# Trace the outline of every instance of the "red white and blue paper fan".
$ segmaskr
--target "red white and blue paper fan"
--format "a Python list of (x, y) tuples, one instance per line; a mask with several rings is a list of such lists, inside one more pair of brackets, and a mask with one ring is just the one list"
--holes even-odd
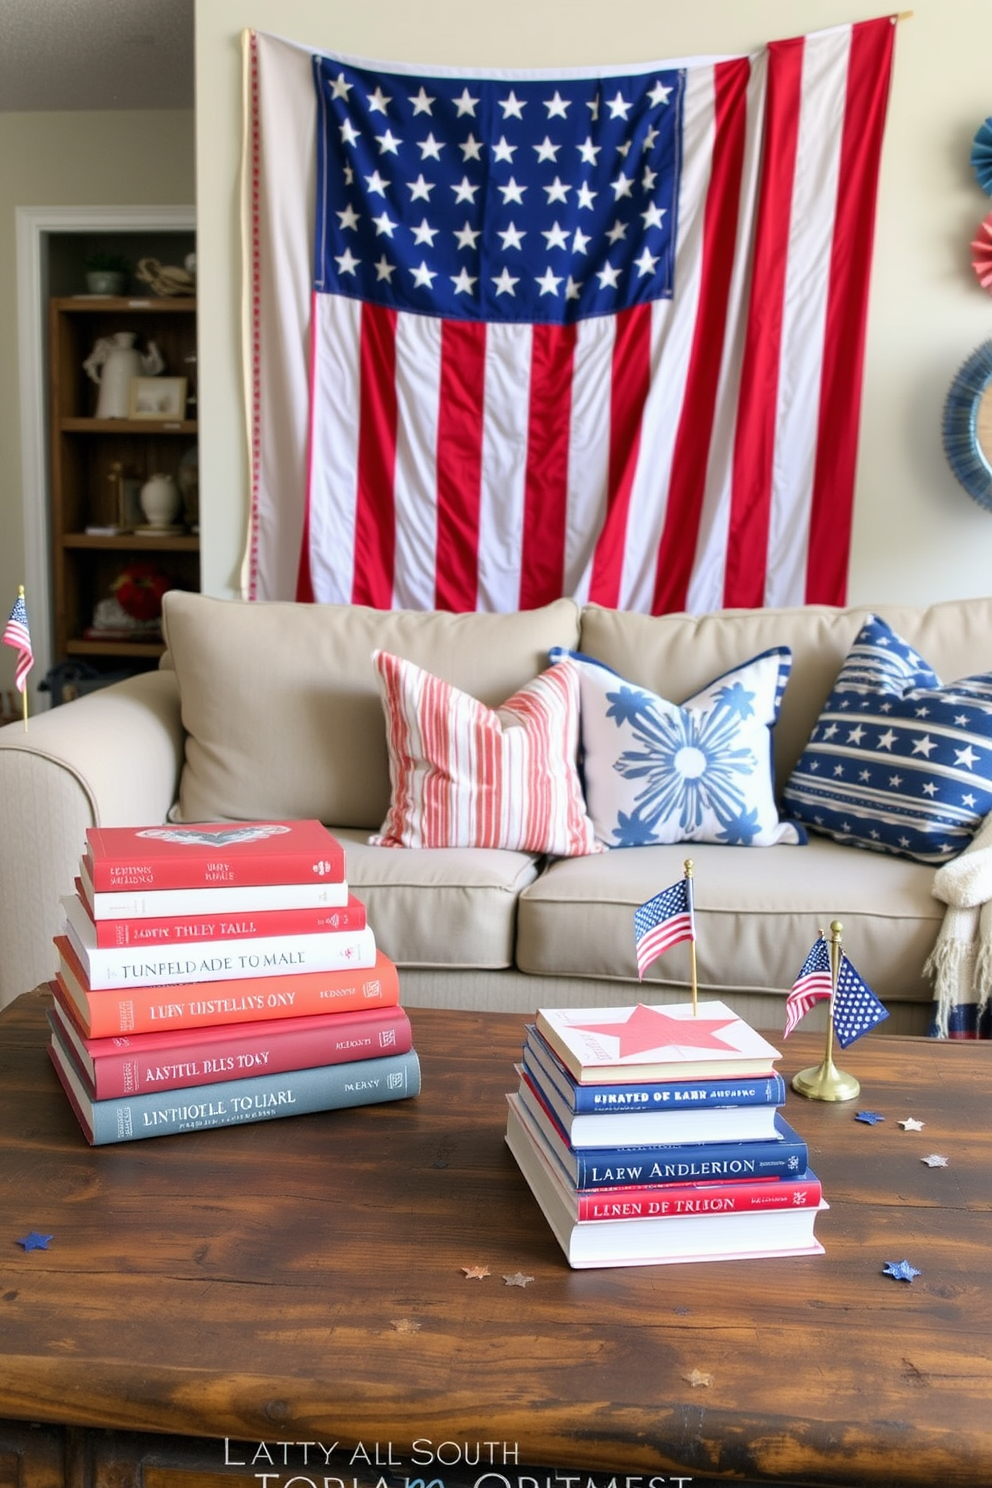
[(985, 193), (992, 196), (992, 118), (985, 120), (975, 134), (971, 154), (971, 164), (978, 183)]
[(992, 213), (990, 213), (979, 226), (977, 233), (971, 244), (971, 263), (980, 284), (987, 291), (992, 293)]
[(992, 510), (992, 463), (986, 455), (979, 438), (978, 423), (979, 412), (983, 397), (992, 385), (992, 340), (987, 340), (979, 346), (963, 364), (952, 382), (943, 411), (942, 431), (944, 452), (954, 475), (972, 498), (987, 510)]

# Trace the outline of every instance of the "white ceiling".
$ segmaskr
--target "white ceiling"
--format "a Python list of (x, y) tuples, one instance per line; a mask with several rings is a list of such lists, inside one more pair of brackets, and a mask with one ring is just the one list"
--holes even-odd
[(193, 108), (194, 0), (0, 0), (0, 111)]

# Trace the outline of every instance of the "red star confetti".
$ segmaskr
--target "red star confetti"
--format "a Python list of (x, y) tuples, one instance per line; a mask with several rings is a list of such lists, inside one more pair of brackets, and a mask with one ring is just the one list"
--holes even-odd
[(855, 1120), (873, 1126), (885, 1120), (885, 1117), (881, 1114), (874, 1111), (858, 1111), (855, 1116)]
[(509, 1286), (516, 1286), (525, 1287), (530, 1283), (534, 1281), (535, 1277), (519, 1272), (503, 1275), (504, 1283)]
[(490, 1268), (487, 1264), (486, 1266), (464, 1266), (461, 1268), (465, 1275), (465, 1279), (483, 1279), (491, 1274)]
[(399, 1333), (414, 1333), (420, 1331), (422, 1326), (421, 1322), (407, 1318), (392, 1320), (390, 1326)]
[(22, 1238), (18, 1239), (16, 1243), (22, 1246), (25, 1251), (47, 1249), (50, 1241), (54, 1238), (52, 1234), (44, 1235), (35, 1231), (31, 1231), (29, 1234)]
[(699, 1370), (694, 1368), (691, 1372), (682, 1376), (693, 1388), (700, 1387), (708, 1387), (712, 1385), (714, 1378), (712, 1374)]
[(919, 1131), (923, 1129), (925, 1123), (914, 1118), (910, 1117), (902, 1120), (898, 1123), (905, 1131)]
[(923, 1163), (932, 1168), (945, 1167), (949, 1164), (946, 1156), (935, 1154), (931, 1154), (921, 1159)]
[(886, 1262), (882, 1273), (907, 1282), (912, 1282), (913, 1278), (921, 1274), (920, 1270), (912, 1266), (907, 1259), (897, 1263), (893, 1262)]
[(657, 1008), (638, 1003), (626, 1020), (615, 1023), (576, 1023), (570, 1026), (586, 1031), (616, 1037), (619, 1042), (618, 1056), (622, 1057), (662, 1048), (701, 1049), (716, 1049), (724, 1051), (733, 1045), (716, 1037), (721, 1029), (733, 1025), (735, 1019), (709, 1019), (695, 1018), (688, 1020), (674, 1018)]

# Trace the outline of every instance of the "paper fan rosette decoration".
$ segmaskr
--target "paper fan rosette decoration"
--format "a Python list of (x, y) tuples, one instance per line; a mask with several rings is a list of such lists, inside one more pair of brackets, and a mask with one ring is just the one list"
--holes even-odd
[(975, 134), (971, 154), (971, 165), (979, 185), (986, 194), (992, 196), (992, 118), (985, 120)]
[(992, 510), (992, 339), (978, 347), (960, 368), (953, 381), (945, 403), (942, 426), (944, 451), (953, 473), (969, 495), (985, 509)]
[(982, 287), (992, 294), (992, 212), (983, 221), (978, 230), (978, 234), (971, 244), (972, 266)]

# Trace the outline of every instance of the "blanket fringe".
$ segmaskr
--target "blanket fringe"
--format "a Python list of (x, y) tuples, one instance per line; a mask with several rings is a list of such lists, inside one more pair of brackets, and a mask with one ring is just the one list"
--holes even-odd
[(992, 1002), (992, 812), (983, 819), (968, 848), (936, 871), (932, 888), (933, 895), (947, 906), (935, 946), (924, 967), (924, 974), (932, 978), (934, 997), (933, 1031), (937, 1037), (948, 1038), (950, 1013), (957, 1006), (975, 1007), (977, 1020)]
[[(931, 976), (934, 993), (934, 1030), (937, 1037), (948, 1038), (950, 1012), (959, 1002), (971, 1000), (976, 971), (977, 954), (974, 942), (970, 939), (947, 935), (942, 932), (924, 966), (924, 975)], [(989, 964), (987, 973), (992, 974), (992, 957), (985, 956)]]

